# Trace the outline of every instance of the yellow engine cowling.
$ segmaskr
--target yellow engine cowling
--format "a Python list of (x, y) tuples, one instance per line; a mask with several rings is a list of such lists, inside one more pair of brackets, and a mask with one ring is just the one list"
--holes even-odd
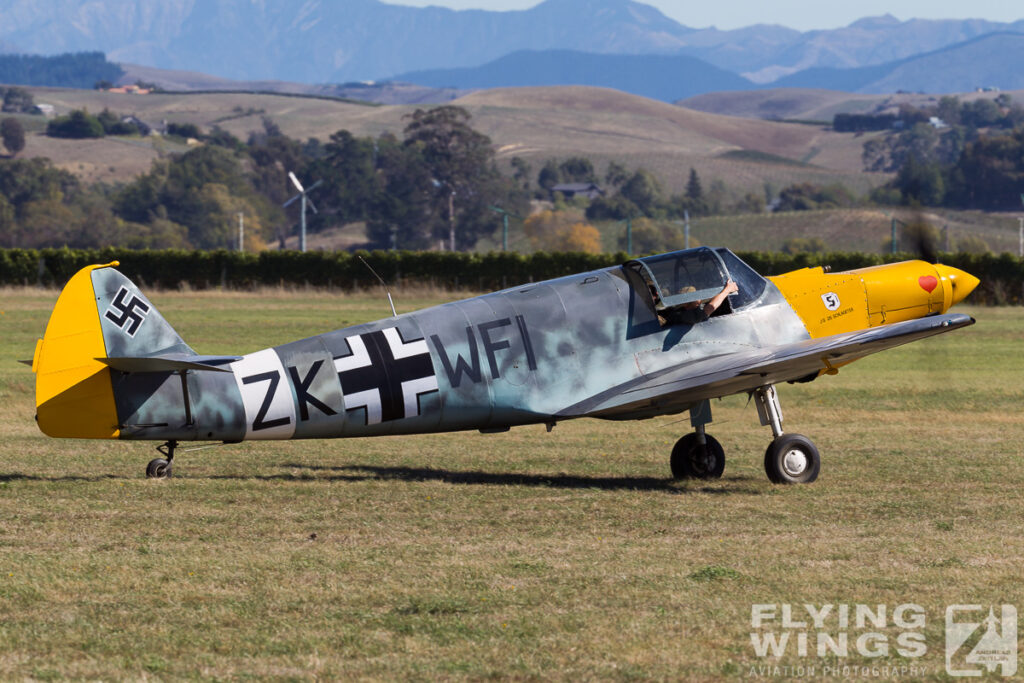
[(979, 284), (979, 280), (968, 273), (953, 267), (916, 260), (833, 273), (826, 272), (821, 268), (807, 268), (768, 278), (777, 286), (804, 323), (811, 337), (816, 338), (917, 318), (936, 313), (943, 313), (962, 300)]

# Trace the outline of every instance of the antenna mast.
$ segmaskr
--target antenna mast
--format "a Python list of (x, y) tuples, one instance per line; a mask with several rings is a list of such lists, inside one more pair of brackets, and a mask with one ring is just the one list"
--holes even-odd
[(397, 315), (391, 294), (387, 284), (361, 255), (356, 255), (359, 259), (380, 282), (385, 289), (392, 312), (393, 317), (397, 317)]

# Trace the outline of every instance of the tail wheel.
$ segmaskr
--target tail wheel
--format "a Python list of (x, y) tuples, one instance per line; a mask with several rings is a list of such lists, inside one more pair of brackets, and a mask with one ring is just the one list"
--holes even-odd
[(817, 479), (820, 468), (820, 457), (817, 447), (806, 437), (799, 434), (782, 434), (769, 445), (765, 454), (765, 470), (769, 480), (775, 483), (811, 483)]
[(171, 464), (166, 460), (162, 458), (155, 458), (148, 463), (146, 470), (146, 478), (166, 478), (171, 476), (172, 472)]
[(718, 441), (710, 435), (705, 435), (705, 444), (700, 444), (696, 433), (690, 433), (678, 440), (673, 449), (670, 460), (671, 470), (674, 478), (679, 479), (691, 478), (704, 479), (720, 478), (723, 472), (725, 464), (724, 450)]

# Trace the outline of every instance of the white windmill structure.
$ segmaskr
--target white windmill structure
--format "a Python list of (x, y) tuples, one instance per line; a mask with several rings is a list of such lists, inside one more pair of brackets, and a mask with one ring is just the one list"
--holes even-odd
[(315, 213), (319, 213), (312, 201), (306, 197), (311, 192), (324, 181), (318, 180), (309, 187), (304, 188), (293, 172), (289, 171), (288, 176), (298, 191), (298, 193), (285, 202), (281, 207), (285, 208), (293, 204), (296, 200), (300, 200), (300, 221), (301, 227), (300, 234), (299, 247), (301, 252), (306, 252), (306, 211), (307, 205)]

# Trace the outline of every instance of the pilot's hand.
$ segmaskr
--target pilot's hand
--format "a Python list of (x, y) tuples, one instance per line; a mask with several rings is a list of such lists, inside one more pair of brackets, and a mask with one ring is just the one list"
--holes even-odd
[(738, 291), (738, 286), (735, 281), (730, 279), (725, 286), (723, 290), (727, 295), (739, 292)]

